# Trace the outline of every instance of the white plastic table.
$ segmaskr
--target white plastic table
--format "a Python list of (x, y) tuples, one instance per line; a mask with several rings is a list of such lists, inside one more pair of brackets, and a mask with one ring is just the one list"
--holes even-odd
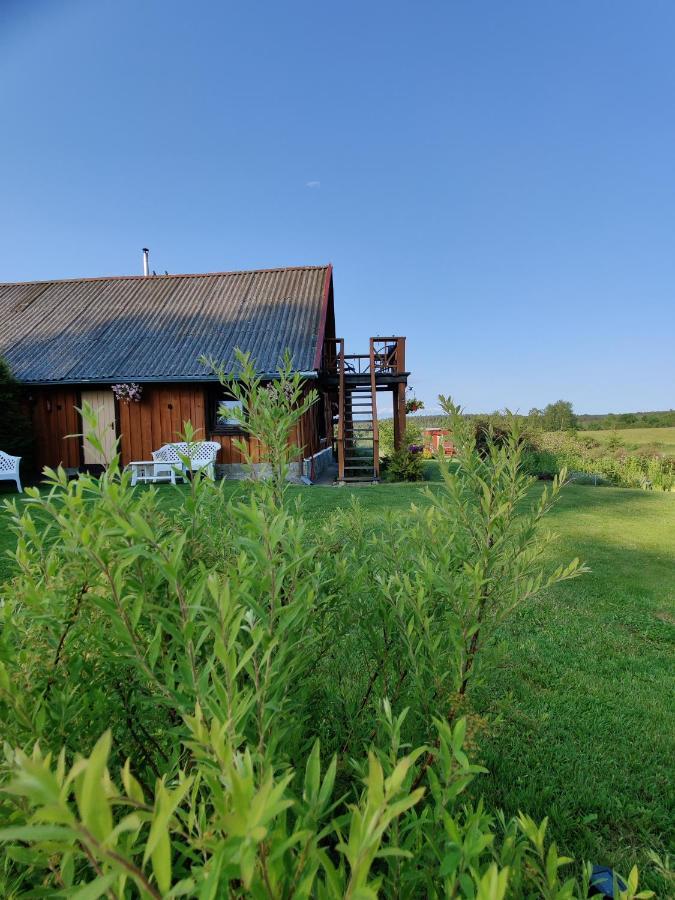
[(152, 483), (168, 481), (173, 484), (176, 484), (175, 464), (171, 463), (151, 460), (147, 461), (131, 461), (128, 465), (132, 473), (131, 485), (134, 486), (138, 483)]

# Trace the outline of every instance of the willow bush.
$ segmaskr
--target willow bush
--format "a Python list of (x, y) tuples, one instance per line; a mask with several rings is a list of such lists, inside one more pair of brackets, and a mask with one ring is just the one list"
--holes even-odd
[[(278, 478), (254, 483), (227, 502), (221, 486), (195, 472), (187, 493), (178, 488), (134, 489), (116, 457), (100, 478), (84, 475), (70, 482), (62, 471), (46, 471), (47, 490), (13, 506), (16, 574), (3, 590), (0, 680), (4, 749), (0, 786), (0, 892), (3, 897), (133, 898), (281, 898), (466, 897), (496, 900), (507, 897), (586, 898), (591, 868), (561, 855), (546, 828), (523, 814), (508, 821), (465, 790), (484, 771), (469, 758), (471, 684), (481, 676), (482, 650), (514, 608), (542, 588), (581, 573), (577, 560), (548, 572), (542, 561), (542, 520), (561, 489), (557, 479), (530, 506), (517, 432), (481, 456), (450, 400), (457, 454), (450, 468), (441, 457), (444, 485), (426, 507), (368, 529), (358, 503), (313, 529), (285, 494), (286, 440), (299, 408), (283, 401), (294, 388), (283, 370), (274, 392), (250, 378), (243, 413), (274, 455)], [(169, 513), (162, 498), (175, 489), (178, 512)], [(624, 897), (641, 897), (633, 870)], [(85, 409), (95, 445), (95, 417)]]

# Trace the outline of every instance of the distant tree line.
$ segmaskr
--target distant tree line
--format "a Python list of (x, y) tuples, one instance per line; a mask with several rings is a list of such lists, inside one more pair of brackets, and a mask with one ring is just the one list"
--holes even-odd
[(618, 428), (640, 428), (675, 427), (675, 410), (667, 411), (611, 413), (602, 416), (584, 415), (578, 416), (580, 427), (585, 430), (604, 430)]
[[(580, 430), (592, 431), (632, 428), (675, 427), (675, 410), (646, 412), (610, 413), (601, 415), (575, 414), (571, 401), (559, 400), (540, 408), (532, 408), (527, 415), (516, 416), (534, 430), (548, 432), (562, 432)], [(496, 411), (491, 413), (467, 414), (467, 418), (495, 425), (502, 424), (507, 416), (507, 411)], [(443, 426), (443, 416), (415, 416), (414, 421), (421, 428)]]

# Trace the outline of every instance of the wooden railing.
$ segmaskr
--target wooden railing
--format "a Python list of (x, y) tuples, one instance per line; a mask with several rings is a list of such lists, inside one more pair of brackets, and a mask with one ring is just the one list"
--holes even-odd
[(405, 337), (399, 336), (391, 337), (375, 337), (371, 338), (371, 345), (374, 349), (374, 364), (378, 373), (395, 375), (405, 371)]
[(370, 337), (370, 352), (366, 354), (344, 354), (344, 338), (326, 339), (324, 354), (324, 367), (326, 372), (330, 374), (339, 374), (339, 360), (343, 358), (344, 362), (345, 375), (351, 375), (388, 374), (395, 375), (405, 371), (405, 337), (398, 336), (388, 337)]

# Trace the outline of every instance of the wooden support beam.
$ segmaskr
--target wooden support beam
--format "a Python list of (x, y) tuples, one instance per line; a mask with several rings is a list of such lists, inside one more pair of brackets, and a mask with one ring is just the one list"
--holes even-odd
[[(402, 448), (405, 440), (406, 424), (406, 385), (401, 383), (394, 386), (393, 395), (394, 421), (394, 446), (397, 450)], [(398, 372), (405, 372), (405, 337), (397, 337), (396, 368)]]
[(344, 339), (338, 339), (339, 348), (338, 367), (339, 386), (338, 395), (338, 433), (337, 440), (338, 462), (338, 480), (343, 483), (345, 475), (344, 430), (345, 402), (345, 366)]
[(377, 387), (375, 365), (375, 342), (371, 336), (370, 343), (370, 366), (372, 405), (373, 452), (373, 474), (375, 480), (379, 479), (380, 474), (379, 451), (379, 429), (377, 409)]
[(394, 448), (397, 450), (401, 449), (404, 445), (406, 429), (406, 387), (402, 384), (394, 386), (393, 393), (394, 442)]

